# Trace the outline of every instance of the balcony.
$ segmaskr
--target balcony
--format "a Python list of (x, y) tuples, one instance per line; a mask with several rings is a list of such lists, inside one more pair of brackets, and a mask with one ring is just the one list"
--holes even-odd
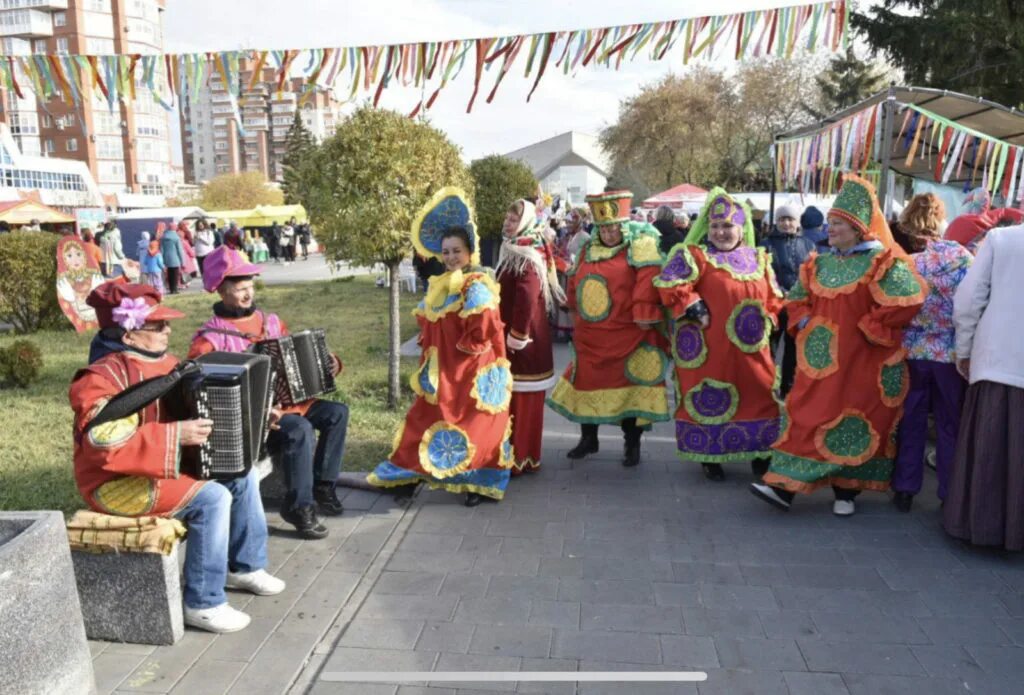
[(28, 55), (32, 54), (32, 49), (30, 41), (19, 38), (8, 37), (0, 40), (0, 51), (5, 55)]
[(68, 0), (2, 0), (0, 3), (0, 10), (26, 9), (35, 8), (55, 10), (64, 10), (68, 9)]
[(17, 36), (26, 38), (30, 37), (34, 38), (51, 37), (53, 33), (52, 18), (49, 13), (37, 10), (23, 10), (0, 11), (0, 37)]

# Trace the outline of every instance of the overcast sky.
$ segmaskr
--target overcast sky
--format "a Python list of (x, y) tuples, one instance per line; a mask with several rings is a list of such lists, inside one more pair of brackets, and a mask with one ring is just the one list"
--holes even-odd
[[(795, 4), (795, 0), (646, 0), (344, 0), (170, 0), (165, 15), (165, 51), (183, 52), (253, 48), (272, 49), (350, 46), (492, 36), (617, 25), (766, 8)], [(641, 57), (615, 71), (591, 66), (568, 76), (549, 68), (529, 104), (525, 99), (533, 81), (523, 78), (525, 54), (516, 62), (517, 71), (508, 73), (491, 105), (484, 102), (495, 75), (486, 72), (472, 114), (465, 113), (473, 82), (471, 65), (441, 93), (430, 112), (431, 121), (461, 147), (467, 160), (493, 153), (504, 153), (572, 129), (595, 134), (615, 120), (620, 100), (635, 94), (642, 85), (683, 69), (679, 43), (665, 59), (654, 63)], [(419, 95), (414, 89), (386, 89), (380, 105), (407, 113), (417, 104)], [(341, 73), (338, 84), (348, 84), (346, 71)], [(180, 147), (176, 147), (175, 160), (180, 161)]]

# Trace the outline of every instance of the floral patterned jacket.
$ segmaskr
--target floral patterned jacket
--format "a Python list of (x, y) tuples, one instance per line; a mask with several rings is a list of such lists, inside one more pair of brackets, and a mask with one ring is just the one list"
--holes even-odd
[(928, 282), (930, 290), (921, 310), (905, 330), (903, 344), (908, 353), (906, 358), (950, 363), (955, 361), (954, 339), (955, 333), (953, 318), (953, 298), (973, 259), (972, 254), (958, 243), (942, 240), (930, 241), (924, 251), (911, 255), (917, 271)]

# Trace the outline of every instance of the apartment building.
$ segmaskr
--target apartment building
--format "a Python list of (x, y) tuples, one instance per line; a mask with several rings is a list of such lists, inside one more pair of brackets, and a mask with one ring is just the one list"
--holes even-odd
[[(87, 86), (87, 96), (78, 107), (53, 98), (44, 103), (26, 91), (24, 100), (0, 85), (0, 120), (7, 123), (14, 141), (23, 154), (80, 160), (86, 164), (103, 193), (163, 195), (172, 177), (172, 169), (169, 114), (155, 99), (147, 87), (137, 82), (135, 101), (110, 105), (98, 90)], [(156, 54), (163, 50), (163, 14), (167, 0), (0, 0), (0, 47), (8, 56), (38, 53), (103, 55), (117, 53)]]

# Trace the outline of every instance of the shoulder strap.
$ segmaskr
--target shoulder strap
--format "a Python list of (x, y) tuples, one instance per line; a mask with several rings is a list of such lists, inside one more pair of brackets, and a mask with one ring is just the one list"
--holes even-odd
[(239, 337), (254, 342), (258, 341), (260, 338), (252, 334), (228, 329), (224, 329), (212, 327), (202, 327), (198, 330), (198, 334), (201, 335), (208, 333), (214, 333), (236, 337)]

